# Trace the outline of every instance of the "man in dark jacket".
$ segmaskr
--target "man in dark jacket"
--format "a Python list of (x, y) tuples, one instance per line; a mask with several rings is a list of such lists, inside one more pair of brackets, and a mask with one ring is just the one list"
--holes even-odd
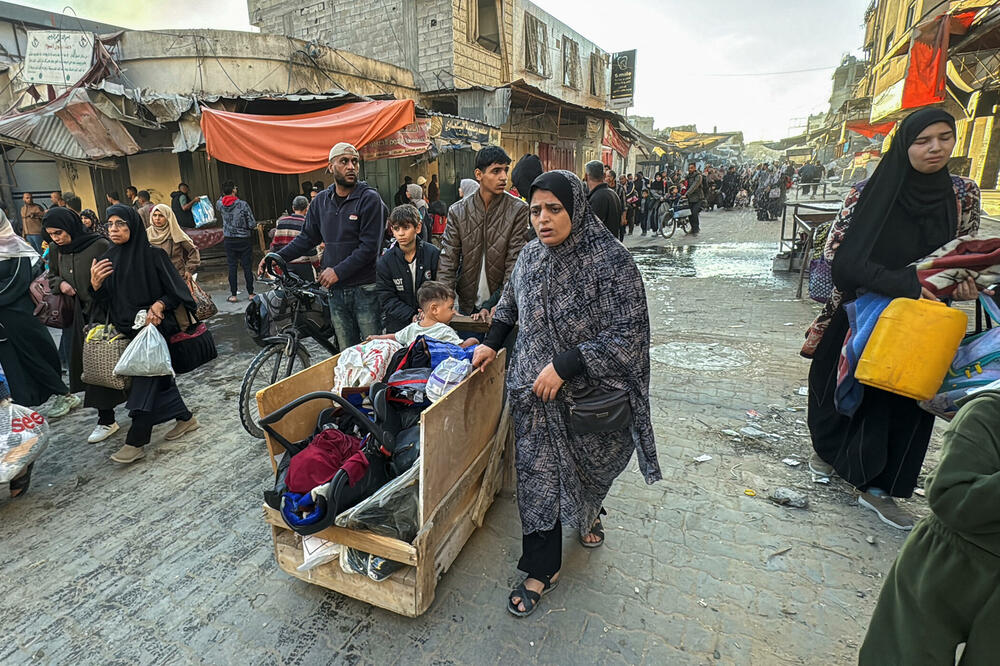
[(238, 265), (242, 263), (248, 296), (252, 298), (254, 294), (254, 280), (252, 264), (252, 255), (253, 249), (251, 233), (257, 224), (249, 205), (247, 202), (238, 198), (238, 188), (232, 180), (223, 184), (222, 195), (216, 205), (222, 216), (224, 243), (228, 267), (231, 296), (227, 300), (232, 303), (237, 302), (237, 281)]
[(325, 243), (321, 264), (320, 283), (330, 290), (330, 310), (339, 345), (343, 349), (357, 344), (369, 336), (379, 334), (381, 326), (376, 285), (376, 262), (383, 237), (387, 210), (376, 190), (358, 178), (360, 159), (358, 151), (352, 144), (341, 142), (332, 148), (329, 155), (329, 170), (333, 173), (334, 182), (315, 197), (309, 207), (302, 233), (278, 253), (287, 261), (297, 258), (321, 243)]
[(591, 208), (597, 217), (601, 220), (616, 239), (620, 237), (620, 223), (623, 207), (616, 193), (610, 189), (605, 179), (604, 166), (602, 162), (595, 160), (585, 164), (585, 171), (586, 183), (590, 191), (588, 197)]
[(171, 193), (171, 208), (175, 215), (180, 226), (186, 228), (195, 228), (195, 224), (192, 209), (198, 199), (191, 197), (188, 185), (182, 182), (178, 185), (178, 190)]
[(696, 236), (700, 231), (700, 225), (699, 214), (704, 206), (706, 201), (704, 176), (698, 171), (696, 163), (691, 162), (688, 168), (686, 197), (690, 206), (690, 221), (691, 229), (689, 233)]
[(395, 208), (389, 216), (389, 224), (396, 242), (378, 261), (376, 266), (378, 294), (385, 333), (395, 333), (413, 322), (418, 310), (417, 291), (425, 281), (436, 280), (440, 251), (432, 244), (421, 239), (422, 220), (412, 205), (403, 205)]

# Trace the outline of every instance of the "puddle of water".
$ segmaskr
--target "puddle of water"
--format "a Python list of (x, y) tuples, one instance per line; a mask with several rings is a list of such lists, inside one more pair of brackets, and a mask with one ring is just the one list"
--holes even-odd
[(752, 360), (748, 354), (737, 349), (716, 343), (706, 343), (684, 342), (676, 341), (654, 346), (650, 350), (650, 356), (652, 360), (677, 368), (705, 371), (707, 372), (729, 370), (750, 365)]
[(654, 284), (668, 278), (715, 278), (748, 280), (770, 283), (790, 283), (794, 274), (772, 273), (772, 260), (777, 251), (775, 243), (753, 243), (727, 243), (696, 245), (673, 245), (649, 246), (632, 249), (633, 256), (646, 282)]

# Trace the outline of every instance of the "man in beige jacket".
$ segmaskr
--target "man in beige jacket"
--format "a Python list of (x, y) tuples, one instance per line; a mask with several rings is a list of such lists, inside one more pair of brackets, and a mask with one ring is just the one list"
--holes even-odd
[(449, 210), (438, 274), (438, 280), (455, 289), (458, 295), (459, 311), (465, 314), (475, 314), (492, 308), (499, 299), (499, 293), (510, 276), (518, 256), (526, 241), (526, 231), (529, 227), (529, 208), (525, 202), (505, 191), (511, 159), (500, 146), (486, 146), (477, 153), (475, 176), (480, 185), (478, 192), (452, 205)]

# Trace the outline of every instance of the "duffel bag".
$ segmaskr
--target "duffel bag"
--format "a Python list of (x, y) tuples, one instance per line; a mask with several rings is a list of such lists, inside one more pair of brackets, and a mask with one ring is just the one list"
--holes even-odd
[(218, 354), (214, 339), (210, 331), (202, 321), (186, 329), (171, 336), (168, 343), (172, 366), (176, 374), (183, 374), (194, 370), (216, 358)]

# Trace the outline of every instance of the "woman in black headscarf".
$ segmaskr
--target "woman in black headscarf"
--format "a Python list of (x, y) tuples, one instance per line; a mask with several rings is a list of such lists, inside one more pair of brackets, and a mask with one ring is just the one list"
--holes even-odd
[[(144, 224), (137, 211), (130, 206), (116, 204), (107, 209), (110, 240), (113, 245), (101, 259), (93, 262), (90, 270), (91, 289), (95, 300), (109, 311), (110, 321), (121, 334), (133, 339), (138, 332), (132, 326), (139, 310), (147, 310), (146, 323), (155, 324), (166, 339), (180, 331), (175, 311), (183, 307), (192, 317), (196, 306), (189, 289), (164, 251), (149, 245)], [(185, 405), (172, 376), (133, 377), (126, 402), (132, 422), (124, 446), (111, 456), (112, 461), (127, 464), (144, 457), (143, 446), (149, 443), (153, 426), (176, 418), (176, 424), (164, 437), (171, 441), (200, 426)]]
[(89, 443), (99, 443), (112, 435), (119, 429), (114, 412), (115, 406), (125, 401), (125, 394), (119, 390), (84, 384), (81, 379), (84, 331), (85, 324), (104, 318), (104, 312), (96, 312), (89, 288), (91, 265), (111, 248), (110, 241), (88, 229), (79, 216), (69, 208), (54, 207), (45, 212), (42, 224), (44, 238), (49, 245), (49, 285), (53, 294), (61, 293), (74, 298), (74, 314), (71, 326), (63, 330), (64, 339), (69, 341), (69, 385), (72, 392), (85, 391), (84, 406), (98, 409), (98, 422), (88, 439)]
[[(590, 210), (585, 185), (569, 171), (551, 171), (536, 178), (530, 188), (531, 222), (537, 238), (526, 245), (519, 256), (483, 344), (478, 347), (473, 362), (478, 368), (492, 361), (513, 327), (519, 325), (515, 349), (505, 378), (514, 425), (519, 510), (522, 527), (522, 555), (517, 566), (529, 576), (510, 593), (507, 608), (515, 616), (525, 616), (534, 611), (541, 596), (555, 586), (562, 561), (562, 525), (577, 529), (579, 542), (588, 549), (603, 545), (602, 506), (614, 480), (623, 472), (634, 453), (647, 484), (661, 479), (650, 415), (649, 392), (650, 364), (650, 326), (643, 282), (632, 256)], [(568, 415), (573, 396), (591, 386), (626, 394), (632, 420), (609, 432), (583, 432), (570, 426)]]
[[(895, 298), (935, 298), (922, 288), (912, 264), (960, 235), (975, 233), (978, 229), (980, 200), (978, 187), (970, 180), (949, 174), (947, 163), (955, 144), (955, 120), (941, 109), (923, 109), (906, 117), (871, 179), (853, 186), (830, 232), (824, 254), (832, 263), (834, 295), (808, 333), (802, 354), (813, 359), (809, 375), (809, 401), (808, 422), (816, 455), (809, 464), (814, 474), (827, 475), (835, 472), (860, 490), (859, 504), (875, 511), (883, 522), (900, 529), (912, 529), (913, 518), (893, 501), (893, 497), (909, 498), (915, 488), (932, 430), (934, 417), (920, 408), (915, 400), (867, 386), (860, 406), (852, 417), (839, 413), (834, 402), (839, 358), (849, 326), (843, 304), (868, 291)], [(957, 300), (976, 298), (976, 285), (967, 283), (954, 293)]]
[(89, 231), (97, 234), (107, 239), (108, 235), (107, 224), (101, 221), (99, 215), (91, 209), (85, 209), (79, 214), (85, 228)]

